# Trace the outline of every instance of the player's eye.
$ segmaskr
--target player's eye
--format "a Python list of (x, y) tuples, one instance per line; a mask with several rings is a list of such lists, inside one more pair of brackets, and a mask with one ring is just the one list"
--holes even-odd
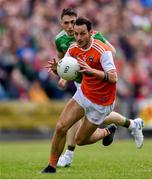
[(76, 22), (73, 20), (72, 19), (71, 24), (74, 24)]
[(78, 33), (75, 32), (75, 34), (74, 32), (75, 36), (78, 36)]
[(79, 34), (83, 36), (87, 33), (83, 32), (81, 33)]
[(64, 22), (65, 25), (69, 24), (67, 23), (69, 22)]

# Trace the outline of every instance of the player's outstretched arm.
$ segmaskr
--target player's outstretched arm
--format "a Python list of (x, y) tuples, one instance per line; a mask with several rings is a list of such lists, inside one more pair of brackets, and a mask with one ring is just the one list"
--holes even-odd
[(61, 52), (57, 52), (57, 54), (58, 60), (62, 59), (64, 57), (65, 53)]

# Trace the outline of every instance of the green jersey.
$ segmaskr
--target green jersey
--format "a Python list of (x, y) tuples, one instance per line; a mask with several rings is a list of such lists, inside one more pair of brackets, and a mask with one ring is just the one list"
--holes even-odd
[(66, 53), (67, 49), (68, 51), (69, 46), (75, 42), (75, 40), (74, 36), (68, 36), (68, 34), (63, 30), (56, 36), (55, 41), (55, 43), (57, 51), (60, 52)]
[[(75, 38), (71, 36), (67, 36), (69, 35), (63, 30), (56, 36), (55, 41), (55, 43), (57, 51), (60, 52), (66, 53), (67, 49), (68, 51), (69, 46), (75, 42)], [(108, 42), (107, 41), (100, 32), (94, 31), (92, 36), (93, 36), (94, 39), (97, 39), (103, 42), (104, 43)], [(80, 72), (79, 74), (75, 80), (77, 83), (81, 83), (82, 79), (82, 75)]]

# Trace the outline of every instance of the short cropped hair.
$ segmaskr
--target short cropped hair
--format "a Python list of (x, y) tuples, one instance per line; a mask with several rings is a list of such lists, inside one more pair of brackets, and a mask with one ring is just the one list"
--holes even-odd
[(79, 25), (77, 26), (82, 25), (86, 25), (88, 31), (90, 31), (92, 28), (92, 22), (86, 18), (84, 17), (80, 17), (76, 19), (75, 24), (75, 25)]
[(63, 9), (60, 17), (61, 17), (61, 19), (66, 15), (70, 16), (74, 16), (77, 17), (77, 14), (75, 10), (71, 8), (66, 8), (68, 9)]

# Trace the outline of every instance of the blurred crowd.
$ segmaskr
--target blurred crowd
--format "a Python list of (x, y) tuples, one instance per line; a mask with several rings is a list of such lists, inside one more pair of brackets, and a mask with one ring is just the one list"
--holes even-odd
[[(71, 81), (68, 86), (64, 91), (58, 88), (57, 83), (59, 77), (53, 74), (48, 74), (47, 69), (44, 68), (48, 60), (56, 56), (56, 51), (54, 45), (54, 39), (55, 37), (61, 29), (59, 22), (60, 11), (64, 8), (71, 7), (75, 8), (78, 14), (87, 17), (93, 21), (94, 27), (97, 30), (101, 31), (104, 36), (113, 44), (117, 51), (115, 61), (118, 70), (119, 80), (118, 85), (117, 104), (121, 104), (123, 115), (128, 114), (133, 117), (137, 110), (136, 105), (141, 101), (147, 99), (152, 101), (152, 28), (152, 0), (61, 0), (0, 0), (0, 101), (9, 100), (19, 100), (45, 102), (51, 99), (65, 99), (69, 97), (74, 93), (75, 89)], [(121, 107), (117, 106), (118, 110)]]

